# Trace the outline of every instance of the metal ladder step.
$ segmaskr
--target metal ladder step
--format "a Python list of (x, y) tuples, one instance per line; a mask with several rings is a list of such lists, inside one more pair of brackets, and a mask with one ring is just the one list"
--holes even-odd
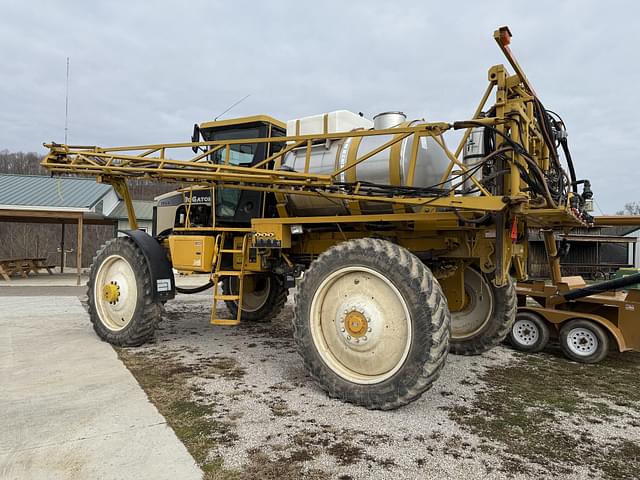
[(213, 296), (216, 300), (229, 301), (239, 301), (240, 299), (239, 295), (229, 294), (221, 294), (219, 295), (217, 294)]
[(225, 253), (240, 254), (244, 252), (240, 249), (222, 249), (218, 251), (221, 253)]
[(226, 326), (234, 326), (240, 324), (240, 320), (236, 319), (225, 319), (215, 318), (211, 320), (211, 323), (215, 325)]
[(214, 276), (216, 277), (225, 276), (235, 276), (239, 277), (243, 275), (243, 272), (234, 270), (230, 270), (232, 271), (222, 271), (214, 272)]

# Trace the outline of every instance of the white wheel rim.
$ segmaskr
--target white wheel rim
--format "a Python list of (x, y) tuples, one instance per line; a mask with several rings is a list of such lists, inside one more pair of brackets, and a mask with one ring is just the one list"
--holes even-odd
[[(105, 327), (113, 331), (118, 331), (124, 329), (132, 319), (136, 308), (138, 295), (135, 274), (129, 262), (119, 255), (113, 255), (106, 258), (99, 267), (96, 276), (93, 295), (98, 317)], [(117, 290), (117, 298), (106, 296), (105, 291), (108, 287), (113, 292)]]
[(457, 340), (465, 339), (473, 336), (483, 329), (490, 320), (493, 314), (494, 306), (494, 301), (491, 287), (489, 283), (483, 275), (474, 269), (470, 268), (466, 268), (464, 272), (464, 281), (465, 293), (467, 297), (467, 304), (463, 310), (455, 312), (451, 312), (451, 317), (452, 339)]
[[(403, 365), (408, 355), (412, 338), (411, 319), (407, 305), (399, 290), (381, 273), (363, 266), (353, 266), (339, 269), (327, 277), (317, 289), (313, 297), (310, 310), (310, 328), (313, 342), (323, 361), (339, 376), (351, 382), (361, 384), (372, 384), (379, 383), (393, 376)], [(360, 323), (348, 322), (351, 317)]]
[(512, 330), (513, 339), (520, 345), (529, 347), (534, 345), (538, 340), (540, 336), (539, 330), (535, 323), (529, 320), (521, 319), (515, 321)]
[(572, 329), (569, 331), (566, 339), (568, 349), (573, 353), (579, 356), (589, 356), (597, 351), (599, 344), (598, 338), (591, 330), (581, 327)]
[[(242, 311), (247, 312), (255, 312), (262, 308), (267, 302), (270, 293), (271, 285), (271, 278), (267, 276), (263, 279), (256, 279), (256, 281), (264, 281), (264, 285), (261, 289), (250, 292), (246, 291), (246, 283), (245, 286), (245, 290), (243, 290)], [(232, 292), (237, 293), (238, 291), (238, 278), (230, 277), (230, 288)]]

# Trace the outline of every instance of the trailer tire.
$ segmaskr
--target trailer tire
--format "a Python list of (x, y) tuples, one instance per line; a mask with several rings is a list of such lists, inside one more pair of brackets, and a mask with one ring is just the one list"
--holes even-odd
[(116, 346), (138, 346), (152, 340), (163, 310), (161, 303), (153, 300), (151, 277), (148, 264), (143, 253), (130, 237), (119, 237), (107, 241), (96, 254), (91, 265), (88, 286), (88, 311), (94, 330), (102, 340)]
[(365, 238), (345, 242), (331, 248), (319, 256), (305, 273), (299, 284), (295, 302), (294, 335), (298, 351), (310, 376), (329, 396), (372, 409), (390, 410), (414, 401), (434, 383), (445, 363), (449, 345), (450, 317), (447, 303), (439, 284), (429, 269), (414, 255), (404, 248), (384, 240)]
[(517, 314), (508, 338), (509, 344), (515, 349), (523, 352), (534, 353), (542, 351), (546, 346), (549, 340), (550, 334), (549, 328), (545, 320), (535, 313), (527, 311), (517, 312)]
[[(241, 320), (264, 323), (269, 322), (282, 311), (286, 303), (288, 291), (285, 287), (285, 282), (281, 275), (270, 274), (256, 275), (258, 282), (264, 282), (264, 288), (259, 288), (260, 295), (254, 295), (253, 299), (248, 292), (244, 292), (244, 304), (241, 315)], [(237, 294), (237, 287), (231, 283), (238, 277), (223, 277), (222, 282), (222, 290), (225, 295)], [(237, 315), (238, 305), (237, 301), (231, 300), (226, 300), (225, 305), (234, 319)]]
[[(478, 355), (486, 352), (503, 342), (510, 332), (517, 312), (517, 299), (515, 287), (510, 278), (507, 285), (499, 288), (494, 285), (489, 276), (471, 267), (467, 267), (465, 271), (465, 288), (469, 296), (472, 309), (478, 309), (480, 304), (484, 304), (486, 317), (481, 319), (481, 324), (464, 327), (463, 323), (464, 317), (471, 311), (452, 312), (452, 334), (450, 352), (459, 355)], [(482, 297), (482, 291), (486, 288), (489, 295)], [(479, 303), (477, 299), (482, 299)]]
[(575, 319), (564, 324), (560, 330), (559, 338), (561, 347), (565, 355), (572, 360), (583, 363), (596, 363), (602, 360), (607, 356), (609, 349), (609, 338), (606, 331), (599, 325), (587, 319)]

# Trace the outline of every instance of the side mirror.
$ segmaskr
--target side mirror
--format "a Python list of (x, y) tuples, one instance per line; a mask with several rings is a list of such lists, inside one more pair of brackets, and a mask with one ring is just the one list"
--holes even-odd
[[(192, 143), (199, 142), (200, 140), (200, 129), (198, 125), (199, 124), (194, 124), (193, 132), (192, 134), (191, 141)], [(193, 146), (192, 148), (193, 152), (197, 154), (199, 149), (199, 147), (197, 146)]]

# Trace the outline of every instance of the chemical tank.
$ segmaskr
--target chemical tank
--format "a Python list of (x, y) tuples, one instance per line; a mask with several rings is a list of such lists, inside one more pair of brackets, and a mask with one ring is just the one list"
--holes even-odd
[[(432, 137), (420, 137), (417, 152), (416, 165), (413, 182), (408, 182), (412, 146), (415, 139), (413, 134), (343, 173), (337, 178), (337, 182), (368, 182), (383, 185), (426, 187), (438, 184), (449, 166), (449, 159), (444, 151)], [(395, 135), (377, 135), (364, 137), (351, 137), (312, 145), (309, 173), (328, 174), (344, 167), (358, 158), (372, 151), (392, 139)], [(350, 212), (348, 202), (333, 198), (329, 199), (320, 196), (288, 195), (288, 207), (290, 214), (300, 216), (345, 215), (356, 212)], [(400, 112), (385, 112), (374, 117), (373, 129), (382, 129), (420, 125), (421, 121), (407, 122), (404, 114)], [(303, 173), (305, 165), (306, 146), (290, 151), (284, 156), (281, 168)], [(393, 211), (390, 205), (379, 202), (366, 202), (360, 201), (359, 208), (362, 213), (389, 213)]]

